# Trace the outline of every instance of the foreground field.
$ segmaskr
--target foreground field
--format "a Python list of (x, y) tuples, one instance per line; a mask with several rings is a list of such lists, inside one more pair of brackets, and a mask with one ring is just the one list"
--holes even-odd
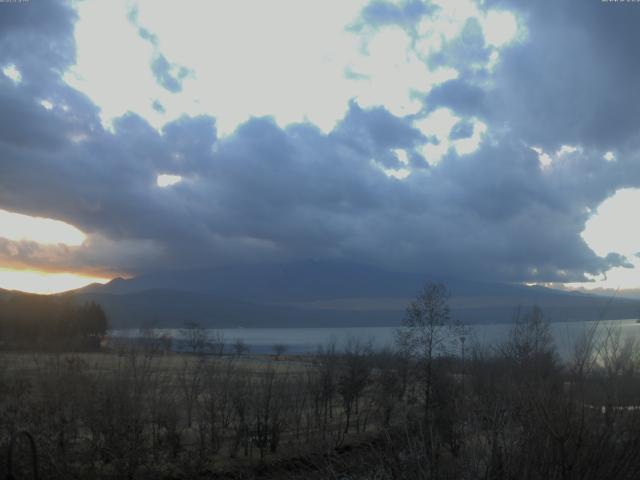
[[(2, 393), (0, 408), (3, 444), (7, 444), (9, 432), (27, 431), (35, 440), (40, 467), (48, 476), (63, 478), (191, 478), (225, 473), (231, 477), (253, 470), (268, 471), (267, 465), (283, 465), (283, 460), (297, 457), (312, 458), (314, 454), (330, 452), (346, 444), (361, 442), (378, 429), (383, 402), (392, 403), (368, 391), (375, 366), (370, 352), (356, 344), (348, 355), (329, 350), (312, 358), (288, 358), (168, 354), (132, 349), (117, 353), (38, 353), (5, 353), (1, 355), (0, 386)], [(26, 444), (16, 449), (22, 457), (22, 468), (29, 468)]]
[(115, 352), (77, 353), (0, 353), (0, 446), (13, 456), (0, 455), (0, 474), (13, 473), (16, 478), (30, 478), (36, 462), (40, 478), (220, 479), (490, 479), (513, 478), (544, 479), (634, 479), (640, 477), (640, 349), (635, 339), (623, 339), (613, 328), (601, 337), (587, 336), (576, 339), (574, 353), (567, 362), (560, 362), (546, 324), (534, 316), (515, 326), (508, 341), (491, 349), (469, 345), (466, 358), (409, 354), (405, 351), (381, 352), (353, 340), (340, 352), (330, 344), (309, 357), (185, 354), (163, 353), (144, 345)]

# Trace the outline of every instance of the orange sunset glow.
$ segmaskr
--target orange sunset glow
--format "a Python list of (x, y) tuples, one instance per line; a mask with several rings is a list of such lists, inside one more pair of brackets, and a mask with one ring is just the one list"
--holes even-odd
[(4, 268), (0, 268), (0, 288), (11, 290), (18, 290), (31, 293), (47, 294), (58, 293), (83, 287), (92, 283), (105, 283), (109, 280), (108, 278), (94, 277), (71, 273), (50, 272), (34, 270), (19, 270)]
[[(82, 245), (87, 237), (85, 233), (72, 225), (58, 220), (40, 217), (34, 217), (4, 210), (0, 210), (0, 239), (4, 239), (10, 242), (34, 242), (40, 245), (64, 245), (72, 248)], [(33, 293), (48, 294), (61, 292), (82, 287), (92, 283), (106, 283), (110, 278), (88, 275), (72, 272), (53, 272), (37, 269), (23, 269), (13, 268), (0, 262), (0, 288), (10, 290), (18, 290)]]

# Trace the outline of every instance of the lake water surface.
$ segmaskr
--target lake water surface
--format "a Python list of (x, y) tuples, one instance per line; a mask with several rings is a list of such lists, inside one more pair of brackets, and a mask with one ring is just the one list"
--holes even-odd
[[(393, 345), (396, 327), (345, 327), (343, 328), (248, 328), (208, 329), (207, 332), (211, 338), (218, 334), (222, 335), (229, 351), (234, 342), (241, 340), (250, 348), (250, 352), (258, 354), (271, 353), (274, 345), (279, 344), (285, 345), (288, 353), (314, 353), (320, 345), (326, 345), (333, 341), (340, 350), (351, 338), (366, 342), (371, 341), (374, 347), (381, 348)], [(638, 337), (640, 333), (640, 324), (634, 319), (600, 321), (597, 325), (594, 321), (574, 322), (556, 322), (549, 325), (559, 353), (563, 356), (569, 355), (577, 339), (595, 326), (600, 335), (604, 335), (607, 329), (613, 327), (620, 330), (621, 339)], [(475, 343), (487, 346), (497, 346), (506, 339), (513, 328), (513, 324), (484, 324), (468, 326), (465, 345), (467, 349)], [(155, 329), (156, 335), (168, 335), (174, 339), (173, 345), (176, 350), (184, 349), (184, 329)], [(141, 336), (141, 330), (115, 330), (110, 333), (113, 338), (128, 339), (132, 340)]]

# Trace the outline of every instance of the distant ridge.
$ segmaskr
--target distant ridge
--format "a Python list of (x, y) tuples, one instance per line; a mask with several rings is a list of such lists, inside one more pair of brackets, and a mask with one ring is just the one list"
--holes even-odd
[[(181, 326), (188, 320), (214, 327), (314, 327), (399, 325), (407, 305), (429, 277), (413, 273), (391, 272), (373, 267), (348, 262), (328, 261), (306, 261), (281, 264), (263, 264), (193, 270), (164, 271), (128, 279), (117, 278), (106, 284), (93, 284), (72, 292), (79, 301), (94, 300), (102, 304), (116, 327), (122, 328), (153, 324), (160, 326)], [(471, 323), (495, 323), (511, 321), (518, 307), (541, 306), (551, 321), (593, 320), (601, 316), (605, 305), (604, 318), (635, 318), (640, 310), (640, 300), (616, 298), (611, 302), (606, 298), (579, 292), (570, 292), (538, 286), (480, 282), (456, 279), (441, 279), (452, 293), (451, 303), (453, 315), (461, 321)]]

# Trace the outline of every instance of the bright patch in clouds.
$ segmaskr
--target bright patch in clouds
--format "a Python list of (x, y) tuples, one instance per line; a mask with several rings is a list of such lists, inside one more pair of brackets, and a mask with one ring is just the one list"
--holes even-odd
[(423, 53), (433, 52), (440, 49), (444, 41), (449, 41), (456, 37), (462, 30), (465, 24), (469, 18), (481, 16), (480, 12), (475, 3), (470, 0), (434, 0), (433, 3), (438, 6), (438, 10), (431, 16), (425, 17), (419, 24), (417, 29), (420, 36), (420, 43)]
[(411, 175), (411, 170), (407, 168), (399, 168), (397, 169), (387, 168), (378, 162), (373, 161), (373, 164), (387, 176), (387, 177), (396, 179), (397, 180), (403, 180)]
[(86, 276), (70, 273), (57, 273), (32, 270), (17, 270), (0, 268), (0, 288), (23, 291), (33, 293), (48, 294), (61, 292), (82, 287), (92, 283), (105, 283), (110, 280), (107, 278)]
[(535, 152), (538, 156), (540, 167), (543, 171), (549, 171), (555, 162), (559, 161), (572, 154), (581, 151), (581, 146), (563, 145), (554, 153), (550, 154), (544, 151), (542, 148), (535, 146), (530, 147), (531, 150)]
[(556, 156), (561, 157), (565, 155), (577, 152), (580, 149), (576, 146), (566, 145), (562, 145), (560, 149), (556, 152)]
[(418, 113), (422, 107), (422, 101), (414, 93), (425, 93), (434, 85), (457, 78), (458, 72), (451, 68), (439, 68), (431, 72), (425, 63), (412, 48), (412, 38), (400, 27), (387, 27), (373, 34), (367, 42), (367, 54), (355, 58), (350, 68), (353, 74), (361, 78), (357, 92), (352, 92), (360, 105), (366, 107), (382, 105), (395, 115), (402, 116)]
[(516, 36), (518, 32), (518, 24), (516, 18), (512, 13), (504, 11), (495, 11), (493, 10), (488, 12), (485, 18), (481, 22), (486, 43), (495, 47), (501, 47), (511, 42)]
[[(476, 18), (481, 25), (486, 44), (498, 49), (507, 45), (518, 38), (520, 32), (517, 19), (511, 12), (492, 10), (485, 13), (481, 12), (476, 3), (470, 0), (434, 0), (433, 4), (438, 5), (438, 10), (431, 16), (426, 17), (419, 22), (417, 29), (419, 36), (416, 43), (416, 48), (425, 56), (440, 50), (444, 42), (450, 41), (460, 34), (469, 19)], [(497, 61), (498, 52), (494, 50), (493, 62)]]
[(467, 119), (471, 122), (473, 129), (471, 136), (465, 138), (451, 139), (450, 137), (453, 127), (462, 120), (449, 109), (445, 108), (440, 108), (435, 110), (425, 117), (414, 120), (413, 125), (423, 133), (426, 137), (435, 137), (436, 143), (432, 142), (426, 143), (420, 148), (420, 152), (425, 158), (430, 165), (436, 165), (449, 150), (453, 147), (458, 155), (466, 155), (472, 153), (477, 150), (487, 129), (487, 125), (475, 118)]
[[(518, 24), (512, 13), (489, 11), (485, 16), (471, 0), (437, 0), (438, 10), (421, 19), (414, 33), (397, 26), (352, 28), (368, 0), (343, 0), (339, 2), (319, 2), (315, 0), (275, 0), (268, 2), (241, 0), (204, 1), (142, 0), (136, 3), (135, 16), (130, 0), (87, 1), (77, 3), (79, 18), (76, 26), (77, 64), (64, 75), (67, 83), (87, 94), (100, 107), (103, 123), (108, 127), (116, 117), (133, 110), (159, 129), (168, 121), (183, 115), (209, 114), (216, 117), (216, 127), (220, 136), (231, 134), (238, 125), (253, 116), (272, 116), (280, 126), (309, 120), (326, 133), (345, 115), (350, 100), (356, 100), (362, 107), (383, 106), (397, 116), (419, 114), (423, 98), (434, 86), (459, 76), (455, 69), (445, 66), (429, 68), (428, 56), (441, 50), (445, 43), (459, 35), (468, 19), (478, 18), (489, 43), (496, 49), (510, 42), (517, 34)], [(161, 54), (166, 60), (166, 71), (170, 75), (183, 69), (189, 73), (179, 79), (179, 88), (169, 91), (161, 85), (152, 70), (152, 64)], [(473, 149), (468, 140), (458, 146), (465, 153)], [(189, 29), (177, 28), (176, 19)]]
[(12, 80), (15, 84), (19, 84), (22, 80), (22, 76), (20, 72), (16, 67), (15, 65), (11, 64), (4, 67), (3, 66), (2, 72), (5, 76)]
[(406, 150), (400, 149), (395, 149), (391, 151), (396, 155), (396, 157), (402, 166), (403, 167), (397, 168), (388, 168), (379, 162), (372, 161), (373, 165), (384, 173), (387, 177), (394, 178), (398, 180), (403, 180), (411, 175), (411, 171), (409, 167), (409, 160), (408, 155)]
[[(216, 115), (219, 134), (226, 135), (251, 116), (272, 115), (281, 125), (308, 120), (328, 131), (343, 116), (356, 90), (344, 76), (345, 68), (358, 51), (358, 37), (344, 30), (367, 2), (359, 0), (326, 3), (306, 0), (282, 0), (271, 2), (252, 2), (240, 0), (179, 2), (156, 0), (139, 2), (138, 24), (157, 37), (159, 50), (171, 64), (179, 64), (193, 72), (183, 83), (181, 92), (170, 93), (158, 84), (150, 69), (155, 51), (150, 41), (140, 37), (136, 26), (127, 19), (129, 2), (122, 0), (105, 2), (87, 1), (78, 5), (80, 19), (76, 28), (78, 63), (67, 76), (67, 81), (90, 96), (102, 108), (103, 121), (108, 124), (113, 118), (131, 110), (141, 114), (157, 127), (182, 113)], [(152, 106), (156, 99), (167, 113), (157, 112)], [(189, 29), (176, 28), (176, 18)], [(119, 32), (116, 39), (112, 34), (113, 30)], [(113, 40), (104, 43), (106, 36)]]
[(470, 137), (458, 139), (451, 142), (458, 155), (467, 155), (477, 151), (483, 136), (487, 130), (486, 124), (473, 118), (473, 132)]
[(79, 246), (85, 241), (86, 235), (81, 231), (73, 226), (61, 221), (31, 216), (0, 210), (0, 238), (3, 238), (14, 241), (32, 241), (43, 244), (63, 244), (71, 246)]
[(598, 255), (603, 256), (611, 252), (615, 252), (625, 255), (634, 255), (640, 251), (640, 229), (637, 224), (638, 206), (640, 202), (640, 189), (623, 189), (618, 191), (611, 197), (602, 203), (598, 208), (595, 215), (587, 222), (583, 237), (588, 244)]
[(638, 286), (640, 259), (636, 256), (640, 251), (640, 230), (637, 225), (637, 207), (640, 203), (640, 189), (621, 189), (599, 206), (595, 214), (587, 223), (582, 236), (589, 246), (593, 250), (601, 257), (613, 252), (624, 255), (635, 268), (615, 268), (608, 271), (606, 280), (599, 280), (594, 283), (583, 285), (588, 288), (602, 287), (611, 288), (629, 288)]
[(47, 100), (42, 100), (40, 103), (41, 106), (47, 110), (52, 110), (54, 105), (53, 104), (53, 103)]
[(402, 149), (394, 149), (393, 152), (396, 156), (399, 162), (403, 164), (404, 165), (408, 165), (409, 163), (409, 158), (406, 150)]
[(166, 187), (174, 185), (182, 181), (182, 177), (178, 175), (162, 174), (157, 176), (157, 185), (160, 187)]
[(553, 160), (552, 160), (551, 156), (543, 151), (542, 148), (538, 147), (529, 147), (536, 153), (537, 153), (540, 165), (541, 170), (546, 170), (550, 168)]
[(148, 43), (142, 40), (127, 18), (126, 1), (114, 0), (106, 2), (98, 1), (77, 2), (76, 7), (80, 18), (76, 23), (75, 30), (77, 63), (72, 69), (66, 72), (64, 79), (71, 86), (87, 94), (101, 109), (101, 117), (106, 127), (110, 126), (113, 119), (130, 111), (138, 113), (157, 126), (161, 125), (159, 116), (153, 109), (151, 103), (163, 90), (156, 83), (150, 68), (152, 49)]
[(434, 165), (438, 163), (449, 148), (448, 137), (453, 127), (460, 119), (450, 110), (443, 107), (432, 112), (426, 117), (414, 121), (414, 126), (428, 137), (435, 137), (438, 142), (436, 143), (431, 142), (424, 145), (421, 149), (421, 153), (429, 164)]

